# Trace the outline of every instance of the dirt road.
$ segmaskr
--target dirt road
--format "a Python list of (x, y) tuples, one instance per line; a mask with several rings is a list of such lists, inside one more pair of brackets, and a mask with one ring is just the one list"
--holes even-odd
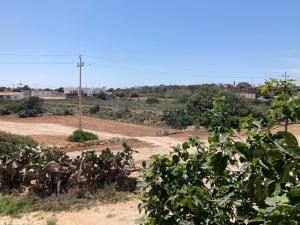
[(134, 200), (123, 203), (111, 204), (107, 204), (79, 211), (69, 212), (54, 213), (38, 212), (31, 213), (26, 215), (21, 218), (0, 217), (0, 225), (47, 225), (47, 220), (51, 219), (55, 219), (57, 225), (135, 225), (135, 220), (139, 218), (140, 216), (137, 209), (138, 201)]

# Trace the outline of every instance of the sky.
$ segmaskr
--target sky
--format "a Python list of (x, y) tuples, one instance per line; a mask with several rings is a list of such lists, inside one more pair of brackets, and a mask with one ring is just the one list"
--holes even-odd
[(81, 54), (85, 64), (83, 68), (83, 86), (94, 87), (128, 87), (146, 85), (175, 84), (230, 83), (244, 81), (260, 85), (269, 77), (280, 77), (286, 72), (299, 83), (300, 77), (300, 0), (294, 0), (162, 0), (13, 0), (1, 0), (0, 5), (0, 86), (16, 86), (20, 83), (36, 87), (43, 87), (78, 86), (78, 55)]

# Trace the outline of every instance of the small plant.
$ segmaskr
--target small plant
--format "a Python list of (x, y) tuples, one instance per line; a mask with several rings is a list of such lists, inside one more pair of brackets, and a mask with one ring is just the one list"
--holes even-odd
[(47, 225), (56, 225), (57, 220), (54, 218), (49, 218), (47, 221)]
[(151, 97), (153, 96), (149, 97), (146, 99), (146, 103), (149, 104), (158, 104), (159, 102), (159, 100), (155, 97)]
[(94, 140), (98, 140), (98, 136), (95, 134), (94, 133), (81, 130), (77, 130), (73, 132), (73, 134), (68, 137), (68, 140), (72, 142), (79, 142), (81, 143)]

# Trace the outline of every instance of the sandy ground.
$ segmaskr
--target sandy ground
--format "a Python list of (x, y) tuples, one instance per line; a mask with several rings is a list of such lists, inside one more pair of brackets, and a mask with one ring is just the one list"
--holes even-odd
[(59, 225), (135, 225), (135, 220), (139, 218), (140, 216), (137, 209), (138, 201), (134, 200), (123, 203), (111, 204), (107, 204), (99, 206), (94, 207), (89, 209), (85, 209), (80, 211), (70, 212), (53, 213), (37, 212), (31, 213), (26, 215), (21, 218), (0, 217), (0, 225), (47, 225), (47, 219), (56, 219), (56, 224)]
[[(49, 212), (37, 212), (23, 216), (21, 219), (12, 219), (8, 217), (0, 217), (0, 225), (9, 224), (25, 225), (29, 224), (40, 225), (46, 225), (49, 218), (53, 218), (57, 219), (57, 225), (128, 225), (135, 224), (135, 221), (139, 216), (137, 208), (138, 202), (136, 199), (125, 203), (120, 203), (97, 206), (77, 212), (66, 212), (53, 214)], [(137, 162), (148, 160), (151, 155), (156, 154), (168, 154), (171, 146), (181, 143), (187, 138), (187, 134), (183, 133), (166, 136), (156, 136), (158, 129), (145, 126), (123, 123), (112, 121), (85, 117), (83, 120), (85, 129), (96, 133), (101, 138), (110, 138), (114, 137), (125, 138), (136, 138), (142, 143), (147, 143), (143, 147), (137, 146), (137, 152), (134, 156)], [(58, 116), (52, 117), (46, 117), (23, 119), (19, 119), (12, 117), (0, 117), (0, 130), (23, 135), (29, 135), (40, 141), (50, 142), (55, 141), (55, 143), (64, 145), (66, 142), (66, 137), (76, 129), (77, 122), (77, 118), (73, 116), (64, 117)], [(290, 131), (294, 133), (300, 142), (300, 125), (295, 125), (290, 127)], [(82, 151), (67, 152), (72, 156), (78, 155)], [(199, 135), (205, 140), (208, 135), (204, 132)]]
[[(19, 219), (13, 219), (9, 217), (0, 217), (0, 224), (23, 225), (31, 224), (38, 225), (46, 225), (49, 218), (53, 218), (57, 219), (57, 225), (122, 225), (127, 225), (135, 224), (135, 220), (140, 217), (137, 209), (138, 203), (138, 199), (124, 203), (120, 203), (97, 206), (77, 212), (66, 212), (54, 214), (49, 212), (37, 212), (26, 215)], [(181, 143), (186, 134), (176, 135), (174, 137), (162, 136), (156, 137), (157, 129), (149, 127), (98, 119), (92, 118), (85, 123), (84, 129), (95, 132), (101, 138), (111, 138), (115, 137), (124, 138), (134, 138), (145, 144), (137, 148), (138, 153), (135, 153), (134, 157), (137, 163), (139, 163), (145, 160), (149, 160), (150, 156), (154, 154), (168, 154), (170, 147)], [(41, 142), (50, 142), (54, 141), (58, 144), (64, 145), (68, 142), (64, 139), (76, 129), (76, 117), (68, 117), (65, 121), (63, 117), (48, 117), (24, 119), (19, 119), (8, 117), (0, 117), (0, 130), (18, 134), (31, 136)], [(83, 151), (72, 151), (67, 153), (74, 157)]]

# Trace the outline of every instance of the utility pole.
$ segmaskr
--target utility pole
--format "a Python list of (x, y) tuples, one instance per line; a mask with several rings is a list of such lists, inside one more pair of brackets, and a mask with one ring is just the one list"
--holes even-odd
[(79, 130), (82, 130), (82, 68), (84, 65), (84, 61), (83, 63), (82, 58), (80, 54), (79, 57), (79, 63), (77, 65), (79, 68), (79, 87), (78, 91), (79, 103), (78, 107), (79, 113)]

